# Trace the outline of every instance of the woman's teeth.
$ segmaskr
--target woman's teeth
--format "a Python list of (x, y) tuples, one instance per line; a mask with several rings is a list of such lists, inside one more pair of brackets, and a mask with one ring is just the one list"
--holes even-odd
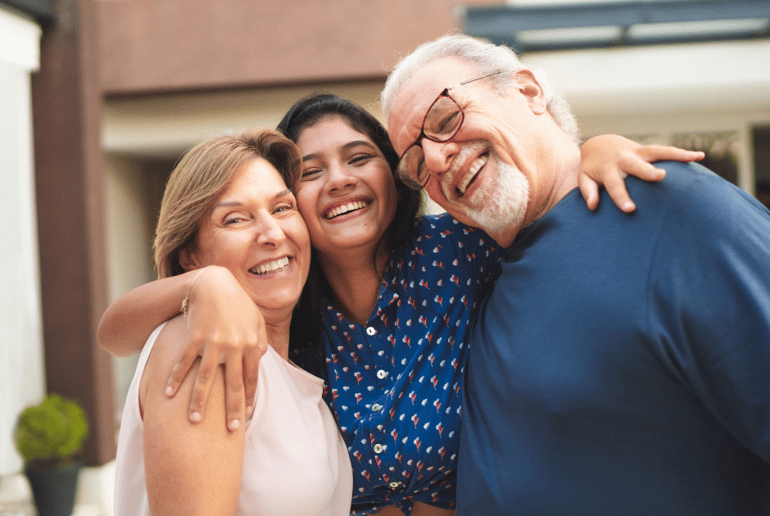
[(259, 265), (249, 270), (249, 272), (255, 274), (260, 275), (269, 273), (289, 266), (289, 257), (284, 257), (277, 260)]
[(356, 210), (361, 209), (367, 206), (369, 202), (359, 201), (355, 201), (342, 205), (338, 206), (327, 212), (326, 217), (327, 219), (331, 219), (349, 212)]
[(482, 155), (473, 162), (470, 167), (468, 172), (463, 179), (457, 186), (458, 191), (462, 194), (464, 194), (468, 186), (476, 176), (480, 169), (487, 163), (488, 159), (488, 155)]

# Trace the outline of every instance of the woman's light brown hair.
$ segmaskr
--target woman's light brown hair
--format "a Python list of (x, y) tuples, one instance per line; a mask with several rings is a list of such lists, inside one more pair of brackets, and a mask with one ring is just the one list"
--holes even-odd
[(238, 134), (215, 137), (197, 145), (187, 152), (177, 164), (170, 176), (163, 196), (154, 244), (155, 264), (159, 278), (177, 275), (185, 272), (179, 261), (179, 252), (194, 245), (201, 222), (221, 195), (229, 186), (238, 171), (253, 160), (259, 158), (265, 159), (279, 172), (287, 186), (295, 191), (300, 178), (301, 166), (301, 156), (296, 146), (277, 131), (266, 129), (251, 129)]

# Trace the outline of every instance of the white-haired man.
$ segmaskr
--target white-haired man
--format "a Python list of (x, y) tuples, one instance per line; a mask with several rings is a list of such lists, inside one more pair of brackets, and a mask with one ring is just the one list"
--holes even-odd
[(470, 356), (464, 384), (463, 418), (458, 477), (458, 513), (488, 516), (516, 514), (685, 515), (770, 514), (770, 213), (753, 198), (699, 166), (662, 163), (668, 175), (660, 185), (628, 180), (629, 189), (639, 208), (633, 215), (610, 209), (585, 210), (576, 187), (580, 157), (575, 124), (567, 106), (538, 75), (522, 65), (510, 50), (463, 36), (449, 36), (424, 45), (402, 61), (389, 78), (382, 96), (391, 138), (401, 158), (398, 173), (415, 188), (424, 187), (431, 198), (459, 220), (481, 228), (509, 250), (493, 292), (487, 298), (469, 338)]

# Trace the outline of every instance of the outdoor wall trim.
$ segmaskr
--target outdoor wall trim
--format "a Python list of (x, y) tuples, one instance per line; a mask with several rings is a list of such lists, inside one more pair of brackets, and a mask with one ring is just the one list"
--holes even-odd
[(0, 5), (6, 5), (32, 17), (42, 24), (46, 24), (54, 21), (56, 17), (53, 2), (53, 0), (0, 0)]
[(35, 171), (46, 389), (76, 399), (83, 405), (91, 425), (91, 434), (85, 444), (84, 458), (88, 466), (102, 465), (115, 458), (115, 419), (111, 357), (97, 345), (95, 336), (98, 322), (107, 305), (106, 247), (104, 225), (104, 158), (99, 137), (102, 114), (102, 94), (99, 81), (96, 0), (56, 0), (56, 7), (62, 21), (44, 27), (41, 40), (40, 71), (31, 76)]
[[(513, 5), (482, 7), (469, 6), (464, 9), (464, 31), (471, 35), (488, 39), (498, 44), (505, 44), (520, 52), (678, 43), (686, 43), (735, 39), (770, 38), (770, 2), (766, 0), (663, 0), (658, 1), (605, 2), (600, 3), (534, 6), (517, 6)], [(731, 21), (763, 18), (767, 22), (759, 29), (750, 29), (744, 32), (706, 33), (702, 35), (669, 36), (657, 39), (653, 38), (637, 39), (628, 36), (630, 26), (639, 25), (701, 21)], [(610, 41), (568, 41), (527, 43), (519, 34), (526, 31), (538, 31), (548, 29), (570, 29), (614, 26), (622, 28), (617, 39)]]
[(39, 69), (40, 55), (40, 41), (42, 30), (37, 24), (0, 6), (0, 61), (11, 63), (31, 72)]

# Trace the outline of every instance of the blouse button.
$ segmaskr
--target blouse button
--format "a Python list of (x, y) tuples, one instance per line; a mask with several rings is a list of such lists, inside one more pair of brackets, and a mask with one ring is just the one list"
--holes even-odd
[(399, 487), (400, 485), (400, 483), (395, 481), (393, 481), (389, 483), (389, 487), (392, 489), (395, 489)]
[(378, 370), (377, 373), (377, 378), (380, 379), (384, 379), (389, 374), (384, 370)]
[(376, 335), (377, 331), (375, 328), (371, 327), (367, 327), (366, 330), (367, 335), (372, 336)]
[(373, 446), (373, 449), (376, 454), (381, 454), (384, 450), (384, 446), (378, 443)]
[(379, 404), (375, 404), (370, 408), (375, 412), (379, 412), (382, 408), (383, 407)]

